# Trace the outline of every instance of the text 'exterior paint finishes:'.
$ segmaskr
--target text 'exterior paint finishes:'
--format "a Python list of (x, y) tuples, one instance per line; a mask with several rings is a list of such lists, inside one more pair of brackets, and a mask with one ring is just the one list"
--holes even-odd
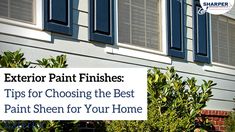
[(66, 75), (63, 73), (59, 75), (58, 74), (50, 73), (47, 75), (36, 75), (33, 73), (30, 75), (24, 75), (16, 74), (18, 75), (13, 75), (9, 73), (5, 73), (4, 82), (124, 82), (124, 76), (118, 75), (109, 75), (106, 73), (101, 74), (97, 73), (96, 75), (91, 75), (87, 73), (83, 73), (68, 75)]

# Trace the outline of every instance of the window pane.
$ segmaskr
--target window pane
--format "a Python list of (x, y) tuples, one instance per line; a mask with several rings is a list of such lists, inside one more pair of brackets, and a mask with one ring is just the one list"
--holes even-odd
[(0, 0), (0, 16), (15, 20), (18, 20), (26, 22), (34, 23), (34, 5), (34, 1), (36, 0)]
[(235, 67), (235, 21), (233, 20), (234, 21), (230, 21), (228, 24), (228, 32), (229, 42), (228, 46), (229, 52), (228, 50), (229, 56), (229, 63), (230, 65), (234, 65)]
[(124, 43), (130, 43), (130, 12), (129, 14), (130, 10), (130, 5), (129, 0), (119, 0), (119, 4), (121, 1), (121, 3), (123, 3), (118, 5), (118, 11), (119, 9), (118, 16), (119, 23), (118, 26), (119, 26), (118, 30), (119, 38), (119, 42)]
[(234, 33), (235, 27), (235, 20), (224, 16), (220, 16), (212, 15), (212, 39), (213, 57), (213, 61), (216, 62), (228, 65), (232, 65), (235, 66), (235, 31)]
[[(146, 29), (145, 24), (145, 10), (143, 5), (139, 4), (140, 5), (141, 6), (136, 6), (133, 4), (131, 7), (131, 28), (132, 36), (131, 40), (132, 38), (132, 43), (133, 45), (142, 46), (144, 47), (145, 45), (145, 27)], [(138, 5), (138, 4), (135, 3), (137, 5)], [(139, 3), (141, 3), (140, 1)]]
[(159, 18), (160, 10), (160, 5), (159, 0), (118, 0), (118, 31), (119, 42), (122, 43), (138, 46), (147, 48), (160, 51), (161, 50), (160, 41), (160, 16)]
[(7, 17), (8, 15), (8, 0), (0, 0), (0, 16), (3, 16)]

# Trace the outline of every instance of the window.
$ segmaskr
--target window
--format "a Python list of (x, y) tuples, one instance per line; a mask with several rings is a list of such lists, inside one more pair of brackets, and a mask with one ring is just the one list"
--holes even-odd
[(51, 41), (51, 37), (50, 33), (42, 31), (43, 29), (43, 1), (45, 0), (0, 0), (0, 26), (1, 28), (0, 33), (22, 37), (27, 38), (36, 39), (46, 41)]
[[(136, 57), (137, 52), (150, 53), (144, 57), (139, 54), (138, 58), (151, 58), (149, 54), (153, 55), (162, 56), (166, 57), (166, 55), (180, 58), (185, 59), (186, 55), (185, 48), (185, 41), (184, 37), (185, 25), (184, 12), (185, 10), (184, 1), (174, 0), (108, 0), (90, 0), (89, 5), (89, 40), (91, 41), (108, 44), (114, 49), (112, 50), (106, 50), (109, 52), (115, 54), (121, 54), (127, 56), (131, 56)], [(133, 54), (126, 53), (127, 50), (134, 50)]]
[(222, 64), (235, 66), (235, 25), (235, 19), (225, 16), (219, 16), (213, 15), (211, 16), (212, 26), (212, 53), (213, 59), (212, 57), (213, 62), (220, 63)]
[(162, 51), (161, 42), (160, 43), (161, 37), (160, 31), (161, 33), (160, 26), (161, 22), (160, 21), (160, 0), (118, 0), (118, 41), (119, 43), (131, 45), (159, 51)]
[(0, 0), (0, 17), (9, 19), (18, 21), (25, 22), (33, 24), (35, 24), (35, 0)]
[(73, 15), (72, 8), (72, 0), (0, 0), (0, 26), (1, 28), (0, 33), (2, 33), (22, 37), (36, 39), (46, 41), (51, 41), (51, 32), (66, 35), (72, 35), (72, 24), (73, 20), (72, 19)]

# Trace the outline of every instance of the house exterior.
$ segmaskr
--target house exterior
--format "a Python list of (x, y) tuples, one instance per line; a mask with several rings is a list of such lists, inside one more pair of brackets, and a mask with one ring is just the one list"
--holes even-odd
[[(223, 15), (198, 14), (198, 10), (201, 8), (198, 0), (1, 0), (0, 5), (0, 47), (1, 51), (21, 49), (29, 60), (34, 61), (39, 58), (53, 56), (63, 54), (67, 55), (69, 67), (92, 68), (103, 68), (108, 67), (112, 68), (153, 67), (157, 67), (163, 70), (170, 66), (174, 66), (180, 75), (187, 77), (195, 77), (199, 83), (203, 80), (212, 80), (218, 84), (213, 89), (213, 96), (209, 102), (204, 114), (211, 116), (212, 121), (214, 115), (222, 120), (226, 115), (226, 111), (230, 111), (234, 108), (235, 84), (235, 7), (229, 12)], [(219, 125), (214, 129), (218, 130), (223, 130), (223, 126)]]

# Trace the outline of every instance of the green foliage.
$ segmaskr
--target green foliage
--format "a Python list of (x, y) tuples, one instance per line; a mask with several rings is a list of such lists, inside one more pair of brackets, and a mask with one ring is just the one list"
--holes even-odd
[(231, 112), (228, 118), (225, 120), (225, 124), (227, 132), (235, 132), (235, 112)]
[(66, 55), (61, 55), (59, 56), (58, 56), (55, 58), (52, 57), (47, 59), (44, 58), (40, 60), (37, 60), (39, 66), (41, 66), (43, 68), (65, 68), (69, 65), (65, 64), (67, 63), (66, 59)]
[[(13, 52), (11, 51), (7, 51), (2, 54), (4, 55), (0, 55), (0, 67), (5, 68), (28, 68), (30, 66), (31, 62), (27, 61), (26, 62), (26, 58), (24, 58), (24, 53), (23, 53), (19, 50)], [(44, 58), (40, 60), (37, 60), (38, 64), (35, 64), (43, 68), (66, 68), (68, 66), (67, 63), (66, 55), (61, 55), (59, 56), (47, 58)]]
[(38, 127), (34, 127), (34, 131), (37, 132), (62, 132), (64, 131), (69, 132), (73, 132), (78, 130), (77, 126), (78, 126), (79, 121), (39, 121), (37, 126), (40, 126)]
[(0, 67), (5, 68), (25, 68), (29, 67), (30, 63), (31, 62), (26, 61), (26, 60), (23, 56), (25, 55), (19, 51), (21, 50), (18, 50), (14, 52), (8, 51), (4, 52), (3, 55), (0, 55)]
[(199, 131), (203, 132), (207, 130), (209, 131), (213, 129), (213, 123), (209, 121), (208, 117), (206, 115), (202, 115), (200, 113), (195, 122), (195, 128), (196, 126), (197, 130), (201, 130)]
[(173, 68), (168, 68), (166, 73), (161, 73), (159, 69), (155, 68), (148, 71), (148, 120), (144, 121), (112, 121), (106, 123), (107, 131), (113, 132), (116, 131), (122, 132), (127, 131), (134, 132), (138, 131), (142, 132), (143, 131), (147, 132), (158, 131), (170, 132), (181, 131), (191, 131), (196, 128), (194, 123), (196, 118), (200, 113), (202, 108), (204, 108), (208, 99), (212, 96), (211, 87), (215, 85), (212, 81), (204, 81), (200, 86), (196, 85), (197, 81), (195, 78), (188, 78), (184, 80), (179, 76)]
[(34, 131), (38, 128), (42, 126), (42, 124), (38, 124), (41, 122), (37, 121), (0, 121), (0, 131), (3, 132), (1, 131), (6, 132), (37, 132), (39, 131)]
[(65, 131), (70, 132), (74, 131), (78, 129), (77, 127), (79, 122), (77, 121), (1, 121), (0, 124), (0, 131), (3, 132), (39, 132), (51, 132), (49, 131), (56, 132), (60, 132)]
[[(35, 132), (54, 131), (58, 132), (61, 131), (72, 131), (76, 130), (76, 127), (79, 122), (77, 121), (0, 121), (0, 131), (3, 132)], [(3, 53), (3, 55), (0, 55), (0, 67), (5, 68), (27, 68), (29, 67), (31, 63), (24, 58), (24, 54), (19, 51), (21, 50), (18, 50), (14, 52), (8, 51)], [(53, 57), (46, 59), (44, 58), (40, 60), (37, 60), (39, 66), (45, 68), (66, 68), (67, 66), (66, 56), (65, 55), (61, 55), (54, 58)]]
[[(194, 120), (199, 114), (202, 108), (206, 107), (206, 103), (211, 95), (211, 87), (215, 84), (211, 81), (203, 81), (200, 87), (196, 85), (197, 81), (193, 78), (184, 80), (179, 76), (173, 68), (169, 68), (165, 74), (160, 72), (161, 71), (156, 68), (148, 71), (148, 120), (144, 121), (116, 121), (106, 122), (106, 131), (131, 131), (129, 132), (143, 131), (147, 132), (154, 131), (167, 131), (171, 132), (176, 131), (189, 131), (194, 129)], [(78, 127), (80, 122), (76, 121), (0, 121), (0, 131), (7, 132), (7, 131), (22, 132), (35, 132), (54, 131), (58, 132), (63, 131), (78, 131)], [(0, 55), (0, 67), (9, 68), (27, 68), (30, 66), (30, 62), (25, 60), (23, 52), (22, 54), (19, 50), (14, 52), (8, 51), (3, 53), (3, 55)], [(53, 57), (46, 59), (37, 60), (38, 64), (35, 64), (43, 68), (64, 68), (68, 67), (65, 55), (61, 55), (54, 58)], [(97, 123), (95, 127), (104, 128), (101, 121)]]
[[(227, 119), (225, 119), (225, 123), (226, 131), (229, 132), (235, 132), (235, 109), (234, 107), (234, 111), (230, 113)], [(235, 102), (235, 97), (234, 100)]]

